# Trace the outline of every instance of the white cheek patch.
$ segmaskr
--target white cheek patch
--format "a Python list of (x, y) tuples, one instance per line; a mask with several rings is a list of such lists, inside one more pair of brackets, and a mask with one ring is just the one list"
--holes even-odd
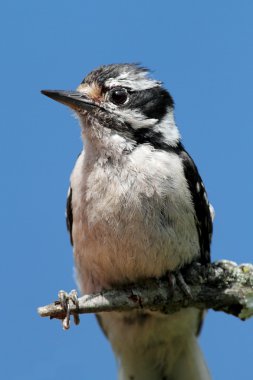
[(156, 119), (148, 118), (136, 109), (119, 109), (121, 110), (114, 109), (113, 112), (120, 119), (124, 122), (126, 122), (130, 124), (132, 128), (137, 129), (144, 128), (148, 128), (153, 126), (159, 121)]
[(143, 128), (152, 128), (156, 132), (160, 132), (163, 136), (164, 142), (171, 146), (176, 146), (180, 138), (180, 134), (175, 122), (173, 113), (173, 109), (169, 107), (166, 114), (160, 122), (158, 122), (158, 119), (148, 118), (144, 115), (138, 110), (134, 109), (118, 109), (114, 104), (109, 104), (105, 106), (109, 111), (116, 115), (120, 121), (128, 123), (136, 130)]
[(177, 144), (181, 137), (178, 129), (175, 122), (174, 118), (173, 109), (169, 106), (165, 115), (161, 121), (155, 126), (155, 130), (162, 133), (164, 137), (164, 142), (168, 143), (169, 145), (174, 146)]

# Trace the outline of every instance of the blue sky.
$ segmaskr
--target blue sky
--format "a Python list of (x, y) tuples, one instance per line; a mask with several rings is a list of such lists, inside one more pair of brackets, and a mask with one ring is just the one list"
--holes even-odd
[[(176, 102), (176, 120), (182, 134), (184, 144), (195, 160), (206, 185), (210, 199), (216, 210), (212, 256), (214, 260), (224, 258), (240, 262), (252, 262), (252, 195), (253, 191), (252, 164), (253, 116), (252, 110), (253, 80), (252, 20), (253, 3), (249, 0), (239, 2), (232, 0), (206, 2), (201, 0), (183, 1), (95, 1), (90, 2), (58, 0), (38, 2), (26, 0), (2, 2), (0, 19), (1, 45), (1, 149), (1, 234), (2, 248), (0, 273), (2, 296), (0, 356), (1, 363), (0, 374), (6, 380), (39, 380), (68, 379), (74, 375), (81, 379), (115, 379), (116, 364), (108, 343), (96, 324), (94, 316), (82, 316), (80, 326), (63, 333), (59, 322), (40, 319), (36, 313), (37, 306), (52, 302), (60, 288), (74, 289), (72, 252), (65, 226), (64, 211), (70, 172), (81, 147), (79, 126), (68, 109), (39, 95), (42, 88), (74, 89), (89, 71), (101, 64), (120, 62), (139, 62), (152, 69), (156, 78), (163, 80)], [(253, 320), (244, 323), (230, 316), (209, 310), (200, 340), (202, 348), (214, 379), (228, 379), (249, 378), (252, 368), (253, 348), (252, 344)]]

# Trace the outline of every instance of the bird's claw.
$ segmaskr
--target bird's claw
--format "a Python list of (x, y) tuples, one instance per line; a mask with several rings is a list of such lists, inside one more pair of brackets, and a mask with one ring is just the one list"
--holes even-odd
[(193, 298), (192, 295), (190, 287), (189, 287), (185, 281), (183, 276), (180, 270), (177, 271), (168, 273), (168, 279), (171, 290), (172, 288), (172, 293), (174, 293), (174, 290), (176, 286), (177, 285), (182, 292), (189, 298), (191, 299)]
[(193, 298), (190, 287), (188, 285), (185, 281), (183, 276), (180, 270), (175, 273), (176, 281), (177, 284), (180, 289), (187, 297), (191, 299)]
[(78, 300), (77, 291), (73, 290), (69, 293), (68, 293), (63, 290), (59, 290), (58, 295), (59, 301), (61, 305), (65, 312), (65, 316), (62, 320), (62, 325), (64, 330), (65, 330), (69, 329), (70, 325), (70, 318), (71, 312), (73, 315), (74, 322), (77, 326), (80, 323), (79, 314), (70, 310), (71, 303), (76, 306), (76, 310), (78, 310), (79, 304), (78, 305)]

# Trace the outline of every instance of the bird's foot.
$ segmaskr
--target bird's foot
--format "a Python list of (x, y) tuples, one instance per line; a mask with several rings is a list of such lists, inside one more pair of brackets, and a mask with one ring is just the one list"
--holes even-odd
[(70, 310), (71, 304), (75, 305), (77, 311), (79, 306), (78, 301), (77, 291), (73, 290), (69, 293), (68, 293), (63, 290), (58, 291), (58, 296), (59, 302), (64, 310), (65, 314), (65, 316), (62, 320), (62, 325), (64, 330), (65, 330), (69, 329), (70, 325), (70, 315), (73, 314), (74, 323), (77, 325), (81, 322), (80, 321), (78, 313)]
[(192, 297), (191, 289), (190, 288), (185, 281), (183, 276), (180, 270), (172, 272), (168, 272), (167, 276), (170, 287), (171, 291), (172, 289), (172, 294), (174, 294), (174, 292), (176, 285), (177, 285), (180, 290), (189, 298), (191, 299)]

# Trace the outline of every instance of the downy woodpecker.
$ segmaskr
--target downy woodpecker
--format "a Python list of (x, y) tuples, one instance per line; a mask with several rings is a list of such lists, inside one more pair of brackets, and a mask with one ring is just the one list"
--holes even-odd
[[(135, 64), (113, 64), (100, 67), (88, 74), (75, 91), (46, 90), (41, 93), (72, 108), (79, 117), (84, 148), (77, 161), (71, 176), (70, 187), (67, 203), (67, 224), (73, 246), (78, 285), (82, 293), (92, 293), (153, 277), (161, 277), (172, 271), (179, 270), (193, 261), (204, 263), (210, 262), (210, 246), (212, 234), (212, 208), (208, 201), (204, 186), (195, 164), (182, 145), (173, 114), (174, 104), (172, 97), (159, 81), (150, 78), (148, 70)], [(188, 308), (171, 315), (145, 311), (100, 313), (98, 319), (111, 344), (119, 363), (119, 380), (208, 380), (210, 377), (197, 342), (197, 337), (204, 313), (194, 308)]]

